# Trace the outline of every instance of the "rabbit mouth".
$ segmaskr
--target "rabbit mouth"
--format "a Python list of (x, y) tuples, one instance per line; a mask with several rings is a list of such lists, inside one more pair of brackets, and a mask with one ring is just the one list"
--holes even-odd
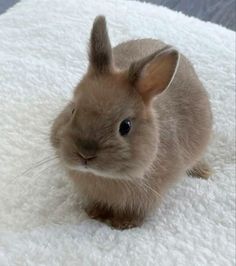
[(98, 169), (88, 164), (70, 164), (66, 163), (65, 166), (70, 170), (72, 170), (82, 174), (91, 174), (102, 178), (115, 179), (125, 179), (125, 176), (114, 171), (106, 169), (107, 170)]
[(69, 165), (69, 166), (67, 165), (68, 168), (72, 170), (86, 174), (90, 174), (101, 177), (106, 178), (115, 179), (117, 178), (114, 178), (114, 174), (112, 173), (110, 173), (110, 174), (105, 171), (98, 170), (88, 165), (84, 165), (80, 164), (82, 165)]

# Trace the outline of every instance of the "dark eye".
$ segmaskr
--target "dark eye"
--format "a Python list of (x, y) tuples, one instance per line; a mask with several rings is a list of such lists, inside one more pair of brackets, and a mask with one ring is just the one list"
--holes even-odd
[(74, 113), (75, 109), (73, 107), (72, 111), (72, 115)]
[(121, 136), (124, 136), (128, 134), (132, 126), (132, 124), (130, 120), (128, 119), (126, 119), (122, 121), (119, 128), (119, 132)]

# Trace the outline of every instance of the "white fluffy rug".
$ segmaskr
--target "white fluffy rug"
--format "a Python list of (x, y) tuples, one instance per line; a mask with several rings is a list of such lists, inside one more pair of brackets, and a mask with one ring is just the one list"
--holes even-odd
[[(235, 260), (235, 109), (235, 54), (234, 49), (235, 33), (222, 27), (191, 18), (164, 8), (132, 1), (102, 0), (41, 0), (23, 0), (0, 18), (0, 192), (0, 266), (48, 265), (52, 266), (57, 265), (70, 266), (77, 265), (191, 265), (196, 266), (235, 265)], [(150, 216), (142, 227), (121, 232), (88, 218), (80, 208), (72, 191), (72, 186), (61, 168), (52, 161), (43, 164), (35, 164), (43, 159), (52, 157), (53, 153), (48, 141), (48, 131), (52, 120), (71, 94), (72, 88), (80, 78), (86, 68), (87, 60), (86, 48), (92, 21), (97, 14), (106, 14), (113, 45), (128, 39), (146, 37), (159, 38), (175, 46), (192, 60), (200, 77), (210, 94), (214, 116), (214, 137), (207, 156), (215, 171), (214, 175), (208, 181), (184, 177), (183, 181), (170, 190), (160, 209)], [(22, 173), (31, 167), (30, 171)]]

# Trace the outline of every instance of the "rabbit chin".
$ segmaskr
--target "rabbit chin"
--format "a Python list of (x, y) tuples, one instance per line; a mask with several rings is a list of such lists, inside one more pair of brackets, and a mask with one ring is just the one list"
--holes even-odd
[(83, 165), (67, 165), (67, 167), (71, 170), (83, 173), (90, 174), (101, 177), (101, 178), (105, 178), (117, 180), (129, 180), (131, 181), (135, 179), (143, 179), (143, 176), (137, 176), (137, 172), (133, 178), (131, 173), (121, 172), (120, 173), (115, 171), (104, 170), (95, 169), (91, 167)]
[(89, 174), (93, 174), (93, 175), (105, 178), (116, 179), (124, 179), (116, 173), (111, 171), (103, 171), (96, 169), (93, 168), (89, 166), (82, 165), (78, 164), (80, 165), (67, 165), (68, 168), (75, 171)]

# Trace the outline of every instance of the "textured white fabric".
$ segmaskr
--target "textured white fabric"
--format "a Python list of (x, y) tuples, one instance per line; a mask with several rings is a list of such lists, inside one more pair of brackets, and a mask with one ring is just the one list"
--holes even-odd
[[(234, 49), (235, 33), (222, 27), (191, 18), (164, 8), (134, 1), (78, 0), (23, 0), (0, 17), (0, 170), (0, 266), (15, 265), (61, 265), (65, 266), (82, 265), (205, 265), (235, 265), (235, 260), (235, 120), (234, 116), (235, 110), (235, 54)], [(214, 137), (207, 156), (215, 171), (214, 175), (208, 181), (184, 177), (183, 181), (170, 190), (159, 209), (149, 217), (141, 228), (123, 231), (114, 230), (104, 224), (88, 219), (78, 205), (70, 183), (61, 167), (52, 161), (36, 166), (37, 162), (54, 155), (48, 141), (48, 133), (51, 122), (71, 95), (72, 89), (86, 69), (87, 61), (87, 43), (92, 22), (96, 14), (103, 14), (107, 16), (110, 35), (113, 45), (128, 39), (148, 37), (157, 38), (175, 46), (192, 60), (199, 75), (210, 95), (214, 114)], [(32, 169), (24, 173), (30, 166)]]

